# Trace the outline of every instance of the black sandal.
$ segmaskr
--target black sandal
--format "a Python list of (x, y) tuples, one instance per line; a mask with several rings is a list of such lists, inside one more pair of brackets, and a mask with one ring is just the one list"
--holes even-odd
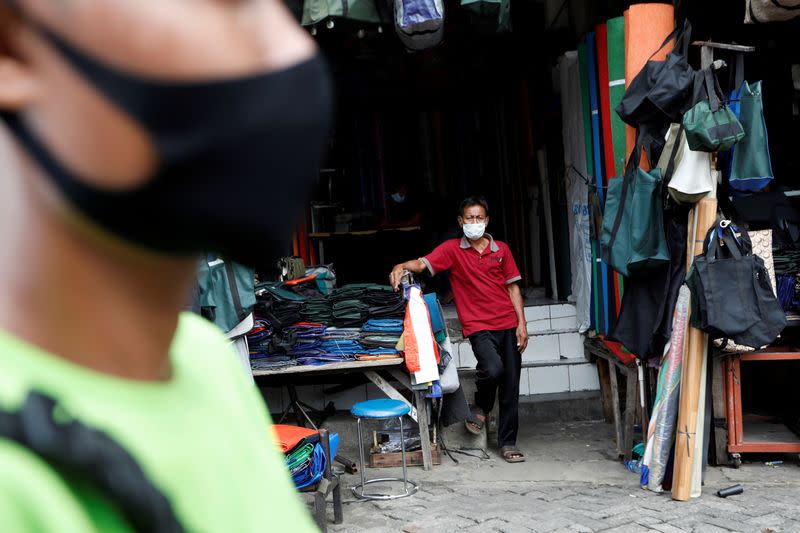
[(502, 457), (506, 462), (511, 463), (515, 463), (524, 462), (525, 458), (524, 454), (515, 446), (511, 445), (501, 447), (501, 453)]
[(480, 435), (484, 427), (486, 421), (486, 417), (483, 411), (478, 407), (472, 407), (470, 410), (470, 418), (465, 421), (465, 427), (472, 435)]

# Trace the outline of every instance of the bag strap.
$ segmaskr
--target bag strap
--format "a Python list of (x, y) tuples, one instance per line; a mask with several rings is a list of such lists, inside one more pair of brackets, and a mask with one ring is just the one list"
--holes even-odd
[(627, 191), (631, 184), (637, 167), (641, 158), (641, 150), (643, 142), (643, 137), (637, 130), (637, 134), (635, 144), (628, 161), (625, 172), (622, 178), (623, 180), (618, 207), (612, 228), (608, 248), (613, 249), (625, 209)]
[(703, 71), (705, 86), (708, 97), (709, 106), (712, 113), (718, 111), (722, 105), (721, 101), (722, 91), (717, 77), (712, 68), (708, 68)]
[(670, 154), (667, 167), (665, 173), (664, 179), (666, 183), (669, 183), (674, 173), (676, 164), (675, 160), (683, 140), (684, 128), (682, 122), (675, 134), (672, 150)]

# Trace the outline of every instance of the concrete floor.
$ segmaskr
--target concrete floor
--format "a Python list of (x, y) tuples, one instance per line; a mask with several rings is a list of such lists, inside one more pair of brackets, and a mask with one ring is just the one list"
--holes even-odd
[[(519, 464), (506, 464), (492, 447), (488, 461), (456, 454), (459, 465), (444, 456), (443, 464), (426, 473), (420, 468), (410, 468), (410, 477), (420, 483), (420, 491), (412, 497), (391, 502), (356, 502), (349, 489), (359, 477), (344, 474), (345, 523), (330, 530), (341, 532), (385, 532), (396, 531), (410, 533), (459, 531), (586, 531), (657, 531), (668, 533), (687, 531), (708, 532), (731, 531), (800, 531), (800, 469), (796, 463), (786, 463), (778, 468), (768, 467), (761, 463), (746, 463), (740, 470), (713, 468), (708, 469), (703, 497), (688, 503), (673, 502), (669, 497), (644, 491), (638, 486), (638, 475), (628, 472), (616, 459), (611, 426), (603, 422), (522, 424), (518, 445), (527, 454), (527, 462)], [(357, 460), (354, 424), (347, 418), (337, 417), (328, 425), (344, 437), (341, 452)], [(715, 491), (740, 482), (746, 487), (743, 495), (724, 500), (714, 496)], [(367, 476), (400, 475), (399, 469), (366, 469)]]

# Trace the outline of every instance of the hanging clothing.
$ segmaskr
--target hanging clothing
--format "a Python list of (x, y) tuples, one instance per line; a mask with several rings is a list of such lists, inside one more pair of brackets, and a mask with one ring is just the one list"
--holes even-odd
[(688, 208), (670, 203), (664, 213), (664, 224), (670, 259), (669, 263), (640, 275), (633, 275), (625, 279), (625, 290), (617, 323), (610, 333), (609, 338), (622, 343), (627, 349), (642, 359), (662, 356), (664, 347), (670, 338), (672, 330), (672, 318), (679, 290), (685, 279), (688, 230)]
[(439, 357), (438, 347), (433, 336), (428, 309), (425, 303), (420, 289), (416, 286), (412, 286), (409, 291), (409, 295), (405, 321), (405, 327), (403, 336), (405, 349), (406, 364), (408, 371), (412, 373), (416, 383), (424, 383), (437, 381), (439, 377), (438, 367)]

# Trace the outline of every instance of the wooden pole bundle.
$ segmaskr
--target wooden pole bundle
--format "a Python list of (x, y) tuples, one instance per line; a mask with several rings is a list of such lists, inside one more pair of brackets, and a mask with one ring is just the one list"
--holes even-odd
[[(687, 501), (691, 495), (694, 462), (696, 451), (696, 439), (702, 439), (702, 435), (697, 435), (697, 424), (699, 411), (706, 337), (702, 331), (689, 326), (686, 354), (684, 358), (676, 441), (672, 496), (674, 500)], [(694, 234), (693, 244), (689, 248), (690, 258), (702, 253), (703, 241), (707, 232), (716, 221), (717, 203), (716, 198), (705, 198), (699, 202), (693, 210), (694, 216), (693, 225), (697, 229), (690, 231), (690, 235)]]

